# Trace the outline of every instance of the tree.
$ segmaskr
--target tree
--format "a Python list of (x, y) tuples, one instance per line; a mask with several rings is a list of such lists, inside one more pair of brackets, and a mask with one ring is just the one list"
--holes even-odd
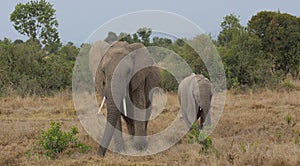
[(137, 32), (131, 35), (126, 33), (121, 32), (118, 37), (120, 41), (126, 41), (131, 44), (132, 43), (142, 43), (146, 46), (149, 46), (150, 44), (150, 36), (152, 32), (153, 31), (149, 28), (144, 28), (146, 27), (142, 28), (141, 28), (137, 30)]
[(225, 68), (227, 75), (227, 82), (229, 87), (232, 87), (235, 81), (237, 81), (239, 85), (245, 85), (252, 86), (255, 84), (261, 84), (265, 83), (267, 75), (269, 70), (265, 70), (265, 66), (261, 64), (269, 65), (263, 58), (261, 48), (261, 43), (260, 39), (256, 36), (250, 33), (246, 30), (242, 30), (240, 34), (234, 37), (227, 47), (222, 50), (218, 50), (223, 54), (223, 60), (225, 63)]
[(171, 45), (172, 44), (172, 40), (171, 39), (154, 36), (152, 40), (153, 40), (152, 45), (157, 46), (163, 47), (167, 47)]
[(300, 59), (300, 19), (296, 17), (289, 14), (277, 12), (262, 11), (255, 15), (251, 19), (248, 23), (248, 27), (251, 33), (255, 34), (261, 39), (262, 43), (262, 49), (265, 53), (267, 59), (271, 60), (272, 64), (272, 69), (273, 73), (283, 72), (284, 76), (290, 73), (295, 78), (299, 75)]
[(133, 38), (132, 40), (131, 35), (123, 32), (121, 32), (118, 37), (118, 40), (121, 41), (127, 41), (129, 43), (133, 43)]
[(145, 46), (149, 46), (150, 44), (150, 35), (152, 34), (152, 30), (149, 28), (140, 28), (137, 32), (138, 36), (142, 39), (141, 40)]
[(118, 40), (118, 35), (117, 37), (116, 33), (112, 32), (109, 32), (107, 36), (107, 37), (103, 40), (109, 43), (113, 43), (114, 41)]
[(220, 25), (222, 29), (219, 35), (218, 36), (218, 42), (221, 46), (225, 46), (226, 45), (233, 39), (234, 35), (237, 35), (243, 28), (240, 23), (240, 21), (239, 17), (238, 17), (233, 14), (229, 14), (231, 15), (228, 15), (223, 18), (224, 20)]
[(55, 9), (53, 9), (53, 5), (48, 2), (44, 0), (36, 1), (30, 1), (25, 4), (19, 3), (15, 6), (15, 10), (11, 13), (10, 17), (10, 21), (13, 22), (15, 28), (20, 34), (28, 36), (31, 40), (39, 40), (44, 45), (47, 50), (52, 51), (56, 51), (59, 46), (61, 45), (59, 36), (57, 28), (58, 26), (58, 22), (55, 16)]

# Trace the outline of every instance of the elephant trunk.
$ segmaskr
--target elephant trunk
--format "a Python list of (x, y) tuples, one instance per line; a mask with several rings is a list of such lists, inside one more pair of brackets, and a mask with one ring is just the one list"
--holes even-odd
[(109, 96), (106, 96), (107, 100), (107, 120), (103, 137), (100, 143), (100, 145), (98, 151), (99, 155), (104, 156), (106, 152), (107, 148), (108, 147), (110, 143), (117, 123), (118, 118), (119, 120), (120, 118), (120, 113), (117, 108), (115, 104), (114, 103), (113, 99), (111, 95), (107, 95)]

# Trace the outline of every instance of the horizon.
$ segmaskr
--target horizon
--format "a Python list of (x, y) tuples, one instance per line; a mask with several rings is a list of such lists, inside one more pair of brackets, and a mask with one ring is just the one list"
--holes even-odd
[[(180, 15), (188, 19), (196, 24), (204, 30), (205, 34), (210, 34), (215, 40), (221, 29), (220, 25), (226, 15), (233, 14), (239, 17), (242, 26), (246, 26), (251, 17), (261, 11), (279, 11), (282, 13), (287, 13), (299, 17), (300, 13), (297, 6), (300, 6), (300, 1), (294, 0), (288, 2), (281, 0), (272, 1), (272, 3), (264, 2), (257, 0), (253, 1), (229, 3), (224, 1), (213, 0), (204, 4), (195, 0), (191, 1), (195, 3), (174, 2), (170, 0), (168, 0), (161, 2), (157, 0), (147, 1), (143, 3), (137, 3), (137, 0), (131, 0), (127, 2), (120, 2), (116, 3), (113, 1), (103, 3), (93, 0), (85, 2), (80, 1), (70, 3), (53, 0), (49, 0), (56, 12), (56, 17), (59, 24), (58, 29), (61, 40), (63, 44), (70, 42), (74, 42), (74, 45), (79, 46), (87, 40), (87, 39), (97, 28), (115, 18), (125, 14), (139, 11), (150, 10), (166, 11)], [(17, 3), (25, 3), (30, 1), (28, 0), (16, 0), (7, 2), (7, 5), (0, 5), (0, 21), (2, 22), (2, 26), (0, 26), (0, 40), (7, 38), (13, 41), (17, 39), (25, 40), (29, 37), (20, 34), (14, 29), (12, 24), (9, 20), (9, 16), (13, 11)], [(122, 30), (114, 33), (118, 34), (121, 32), (127, 32)], [(125, 10), (124, 6), (128, 6)], [(190, 34), (182, 34), (187, 36)]]

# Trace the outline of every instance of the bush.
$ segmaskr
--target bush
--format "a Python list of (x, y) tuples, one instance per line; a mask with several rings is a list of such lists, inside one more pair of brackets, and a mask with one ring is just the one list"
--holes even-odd
[(42, 96), (52, 94), (56, 91), (71, 88), (72, 74), (72, 70), (74, 66), (75, 60), (79, 50), (70, 43), (62, 47), (56, 52), (50, 53), (41, 47), (40, 42), (29, 40), (25, 42), (18, 41), (16, 42), (12, 42), (5, 38), (2, 42), (0, 39), (0, 78), (1, 76), (0, 85), (0, 95), (10, 95), (11, 90), (18, 95), (22, 96), (31, 95), (40, 95)]
[(190, 131), (188, 135), (188, 141), (190, 144), (194, 144), (192, 143), (196, 142), (201, 145), (202, 145), (202, 147), (199, 151), (199, 154), (207, 154), (212, 152), (213, 153), (219, 158), (220, 156), (220, 152), (214, 147), (213, 142), (211, 137), (209, 136), (208, 135), (205, 130), (201, 130), (198, 128), (198, 124), (197, 122), (193, 124)]
[(289, 124), (291, 124), (293, 120), (293, 117), (289, 114), (287, 115), (286, 115), (284, 119), (285, 119), (285, 121)]
[(160, 87), (161, 87), (166, 90), (169, 91), (176, 91), (178, 87), (178, 85), (177, 81), (173, 75), (167, 71), (163, 70), (160, 73)]
[(282, 86), (289, 91), (294, 90), (296, 88), (294, 84), (292, 84), (294, 83), (290, 81), (287, 81), (283, 82)]
[(85, 153), (89, 151), (92, 147), (87, 145), (77, 140), (79, 139), (75, 135), (79, 133), (77, 128), (73, 126), (69, 132), (63, 132), (61, 129), (61, 123), (55, 122), (51, 122), (49, 129), (47, 131), (41, 130), (41, 135), (37, 137), (37, 139), (36, 144), (34, 148), (37, 152), (49, 157), (53, 159), (58, 157), (62, 152), (65, 152), (70, 155), (70, 154), (76, 150), (77, 150), (81, 153)]

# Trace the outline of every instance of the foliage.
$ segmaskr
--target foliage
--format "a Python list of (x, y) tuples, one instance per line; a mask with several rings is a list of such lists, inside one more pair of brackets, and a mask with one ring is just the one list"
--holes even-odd
[(289, 81), (284, 81), (282, 85), (282, 86), (288, 90), (289, 91), (294, 90), (296, 87), (293, 82)]
[(161, 70), (163, 71), (160, 71), (160, 76), (161, 78), (160, 83), (160, 87), (162, 87), (166, 90), (169, 91), (173, 91), (177, 90), (178, 84), (176, 80), (173, 76), (172, 74), (165, 70)]
[(211, 153), (211, 152), (215, 154), (219, 159), (220, 155), (220, 152), (214, 147), (212, 139), (206, 132), (205, 129), (200, 130), (198, 127), (198, 123), (196, 121), (191, 127), (191, 129), (188, 135), (188, 141), (191, 145), (192, 144), (195, 142), (201, 145), (202, 145), (202, 147), (199, 151), (199, 154), (204, 154)]
[(223, 18), (224, 20), (220, 25), (222, 29), (219, 35), (218, 36), (218, 43), (222, 46), (226, 46), (232, 41), (236, 34), (237, 36), (239, 33), (243, 28), (240, 23), (240, 18), (233, 14), (229, 14), (231, 15), (228, 15)]
[[(189, 65), (192, 71), (197, 74), (201, 73), (212, 80), (215, 86), (225, 86), (224, 82), (219, 82), (221, 68), (217, 64), (223, 63), (226, 75), (226, 86), (237, 91), (247, 88), (276, 88), (280, 85), (289, 90), (293, 90), (295, 85), (283, 79), (289, 74), (295, 79), (299, 78), (300, 68), (300, 19), (289, 14), (277, 12), (262, 11), (253, 16), (244, 28), (240, 23), (240, 18), (233, 14), (224, 17), (217, 40), (212, 41), (211, 37), (202, 34), (190, 39), (173, 39), (154, 34), (150, 28), (139, 28), (136, 33), (130, 34), (122, 32), (118, 35), (110, 31), (105, 41), (110, 42), (118, 40), (134, 43), (139, 42), (148, 47), (151, 54), (156, 55), (155, 60), (161, 63), (160, 65), (171, 64), (166, 69), (161, 71), (161, 87), (170, 91), (176, 90), (180, 80), (187, 75), (178, 73), (188, 73), (181, 66), (182, 59)], [(12, 91), (19, 95), (47, 95), (59, 90), (71, 88), (73, 66), (80, 67), (81, 73), (75, 77), (89, 84), (84, 86), (92, 85), (92, 80), (87, 74), (88, 70), (88, 57), (85, 56), (90, 48), (90, 44), (82, 44), (80, 53), (78, 48), (70, 42), (62, 46), (57, 32), (57, 22), (53, 5), (45, 1), (31, 1), (25, 4), (18, 4), (10, 18), (16, 29), (22, 34), (27, 35), (30, 39), (26, 41), (18, 40), (13, 42), (8, 39), (0, 40), (0, 95), (8, 95)], [(81, 64), (75, 64), (76, 58), (81, 59)], [(164, 48), (156, 50), (150, 47)], [(217, 58), (217, 54), (221, 56), (222, 60)], [(175, 70), (178, 78), (173, 76)], [(211, 47), (213, 43), (217, 49)]]
[(107, 36), (104, 40), (104, 41), (108, 43), (112, 43), (118, 39), (118, 38), (117, 34), (113, 32), (109, 32)]
[(85, 153), (89, 151), (91, 148), (91, 146), (86, 145), (78, 140), (78, 137), (75, 135), (79, 133), (77, 128), (73, 126), (69, 132), (63, 132), (61, 129), (61, 123), (55, 122), (51, 122), (49, 129), (47, 131), (41, 130), (41, 135), (37, 137), (36, 147), (35, 148), (38, 152), (43, 154), (53, 159), (58, 157), (62, 152), (67, 151), (68, 154), (71, 154), (72, 150), (77, 150), (81, 153)]
[(279, 71), (283, 73), (285, 77), (289, 72), (295, 78), (297, 78), (299, 74), (300, 62), (300, 19), (287, 13), (264, 11), (258, 13), (249, 20), (248, 25), (250, 32), (254, 34), (261, 39), (262, 43), (261, 49), (265, 54), (266, 59), (270, 60), (272, 67), (272, 72), (274, 73)]
[(123, 32), (119, 34), (119, 37), (118, 37), (120, 41), (127, 41), (129, 43), (142, 43), (146, 46), (149, 46), (150, 44), (150, 35), (152, 34), (152, 30), (149, 28), (144, 27), (139, 29), (138, 29), (136, 33), (132, 34), (132, 35), (124, 33)]
[(153, 31), (149, 28), (140, 28), (137, 32), (138, 36), (142, 39), (141, 40), (145, 46), (149, 46), (150, 44), (150, 36), (152, 32)]
[(247, 152), (246, 151), (246, 146), (244, 142), (240, 142), (240, 148), (243, 153)]
[(294, 143), (297, 145), (300, 145), (299, 143), (300, 135), (300, 130), (299, 130), (294, 133), (296, 134), (295, 137)]
[(292, 115), (289, 114), (284, 117), (285, 120), (288, 124), (289, 125), (294, 121), (294, 117), (293, 119)]
[[(199, 74), (201, 73), (208, 77), (208, 72), (203, 60), (207, 58), (206, 55), (209, 56), (210, 56), (210, 52), (204, 52), (209, 49), (205, 49), (210, 46), (209, 45), (206, 40), (206, 36), (204, 35), (200, 35), (202, 36), (197, 36), (194, 38), (190, 40), (185, 40), (185, 41), (182, 47), (176, 49), (178, 50), (177, 53), (182, 56), (182, 57), (187, 63), (195, 74)], [(202, 46), (201, 48), (197, 48), (197, 47)], [(198, 50), (194, 50), (195, 47)]]
[(232, 14), (224, 17), (224, 21), (220, 24), (222, 29), (218, 37), (217, 48), (223, 60), (227, 77), (227, 84), (228, 88), (232, 88), (239, 89), (246, 86), (254, 88), (261, 87), (266, 87), (273, 88), (277, 86), (289, 72), (294, 78), (297, 78), (299, 73), (300, 67), (299, 37), (300, 32), (299, 19), (288, 14), (283, 14), (279, 12), (269, 12), (263, 11), (252, 17), (249, 21), (247, 27), (242, 27), (239, 22), (239, 18)]
[(246, 30), (241, 30), (239, 34), (234, 37), (231, 42), (228, 43), (226, 47), (219, 47), (219, 50), (225, 64), (225, 68), (227, 75), (227, 83), (228, 87), (239, 88), (235, 85), (246, 85), (250, 86), (257, 85), (264, 85), (267, 81), (265, 76), (271, 74), (264, 68), (268, 67), (266, 61), (262, 57), (263, 52), (257, 50), (261, 48), (260, 41), (256, 36), (252, 35)]
[(57, 28), (58, 26), (58, 22), (55, 16), (55, 9), (53, 9), (53, 5), (48, 2), (44, 0), (39, 0), (41, 1), (35, 0), (37, 1), (30, 1), (25, 4), (19, 3), (15, 6), (15, 10), (11, 13), (10, 17), (10, 21), (14, 24), (14, 28), (21, 34), (26, 35), (33, 40), (40, 40), (43, 45), (50, 51), (52, 52), (58, 49), (61, 44)]
[(76, 57), (78, 53), (78, 49), (70, 43), (62, 47), (56, 53), (50, 53), (43, 49), (38, 42), (31, 40), (24, 42), (12, 42), (7, 39), (2, 40), (4, 41), (0, 41), (0, 78), (1, 76), (0, 85), (0, 95), (9, 95), (10, 91), (12, 91), (21, 96), (36, 94), (37, 95), (46, 95), (59, 90), (71, 88), (72, 69), (74, 65)]

